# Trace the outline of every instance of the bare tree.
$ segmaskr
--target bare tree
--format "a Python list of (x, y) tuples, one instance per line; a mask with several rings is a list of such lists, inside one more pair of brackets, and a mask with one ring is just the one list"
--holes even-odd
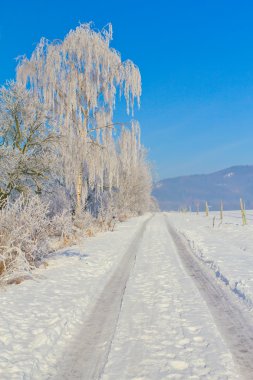
[(14, 82), (10, 82), (0, 89), (0, 169), (1, 173), (0, 180), (0, 199), (4, 200), (15, 191), (21, 193), (27, 192), (32, 188), (38, 193), (42, 191), (43, 182), (49, 173), (53, 164), (52, 158), (53, 150), (53, 146), (57, 139), (56, 134), (52, 129), (48, 115), (43, 105), (34, 98), (32, 93)]

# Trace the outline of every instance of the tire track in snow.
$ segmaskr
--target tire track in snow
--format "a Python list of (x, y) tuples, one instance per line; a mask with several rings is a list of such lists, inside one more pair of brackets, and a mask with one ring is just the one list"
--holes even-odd
[(210, 311), (219, 330), (230, 350), (239, 369), (239, 373), (244, 379), (253, 380), (253, 324), (251, 320), (241, 308), (239, 304), (234, 303), (227, 291), (217, 283), (204, 266), (199, 263), (185, 243), (169, 222), (168, 217), (166, 219), (168, 230), (174, 242), (177, 251), (183, 265), (187, 272), (193, 279), (200, 293), (206, 302)]
[(62, 359), (58, 364), (59, 371), (56, 377), (53, 378), (56, 380), (95, 380), (100, 379), (106, 364), (114, 334), (116, 329), (125, 291), (130, 273), (135, 263), (136, 255), (142, 239), (147, 224), (153, 215), (142, 224), (119, 263), (116, 267), (110, 279), (95, 303), (90, 315), (86, 320), (83, 327), (64, 355)]

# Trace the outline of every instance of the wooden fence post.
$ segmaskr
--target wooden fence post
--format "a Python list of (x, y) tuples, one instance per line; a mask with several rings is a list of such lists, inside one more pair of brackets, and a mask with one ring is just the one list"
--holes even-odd
[(241, 197), (240, 200), (240, 206), (242, 218), (242, 224), (245, 225), (247, 224), (246, 215), (245, 208), (245, 204), (242, 199)]

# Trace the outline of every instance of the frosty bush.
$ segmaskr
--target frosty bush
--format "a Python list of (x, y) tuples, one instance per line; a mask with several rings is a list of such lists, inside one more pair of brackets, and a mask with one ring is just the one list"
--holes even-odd
[(73, 228), (72, 216), (70, 212), (66, 210), (63, 210), (62, 214), (55, 215), (52, 219), (50, 223), (50, 235), (53, 236), (68, 236), (72, 234), (72, 226)]
[(75, 229), (79, 229), (83, 231), (85, 231), (93, 227), (95, 219), (94, 218), (89, 211), (79, 210), (75, 215), (73, 223), (74, 223), (74, 225)]
[(48, 205), (43, 203), (38, 196), (33, 196), (28, 199), (22, 195), (12, 204), (8, 199), (5, 206), (0, 211), (0, 267), (1, 281), (7, 282), (19, 276), (27, 274), (32, 268), (36, 267), (41, 260), (48, 252), (47, 243), (47, 237), (49, 226), (49, 221), (47, 217)]
[(109, 203), (108, 207), (106, 208), (101, 207), (97, 218), (97, 224), (100, 231), (105, 231), (109, 229), (109, 230), (113, 231), (117, 219), (116, 214), (116, 210), (113, 206), (112, 203)]
[(65, 186), (64, 188), (64, 184), (60, 184), (57, 178), (52, 178), (52, 180), (47, 182), (47, 187), (45, 187), (43, 192), (42, 192), (41, 196), (44, 202), (49, 203), (49, 216), (51, 220), (56, 215), (60, 215), (68, 212), (70, 215), (73, 211), (73, 204), (72, 200), (70, 196), (67, 192)]

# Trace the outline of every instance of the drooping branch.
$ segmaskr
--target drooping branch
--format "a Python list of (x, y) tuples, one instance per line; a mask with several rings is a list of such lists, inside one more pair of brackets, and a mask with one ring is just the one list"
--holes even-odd
[[(17, 78), (18, 82), (31, 89), (36, 97), (45, 104), (56, 119), (65, 143), (62, 152), (66, 182), (70, 188), (75, 188), (78, 195), (77, 203), (80, 203), (82, 191), (85, 199), (87, 191), (86, 181), (88, 177), (91, 186), (103, 189), (104, 175), (112, 170), (114, 175), (109, 175), (110, 188), (112, 185), (112, 180), (116, 176), (117, 164), (112, 164), (112, 160), (116, 158), (114, 153), (115, 145), (112, 133), (107, 130), (112, 130), (114, 125), (122, 125), (113, 121), (113, 114), (118, 94), (123, 95), (126, 101), (127, 113), (134, 110), (135, 98), (140, 106), (141, 84), (141, 79), (138, 67), (130, 60), (122, 61), (119, 53), (109, 46), (112, 39), (112, 30), (111, 25), (99, 32), (92, 29), (91, 24), (82, 24), (74, 30), (70, 31), (63, 41), (55, 41), (51, 43), (43, 38), (37, 46), (30, 59), (22, 58), (17, 70)], [(95, 144), (98, 148), (105, 145), (110, 154), (93, 150)], [(83, 186), (83, 192), (79, 187)]]

